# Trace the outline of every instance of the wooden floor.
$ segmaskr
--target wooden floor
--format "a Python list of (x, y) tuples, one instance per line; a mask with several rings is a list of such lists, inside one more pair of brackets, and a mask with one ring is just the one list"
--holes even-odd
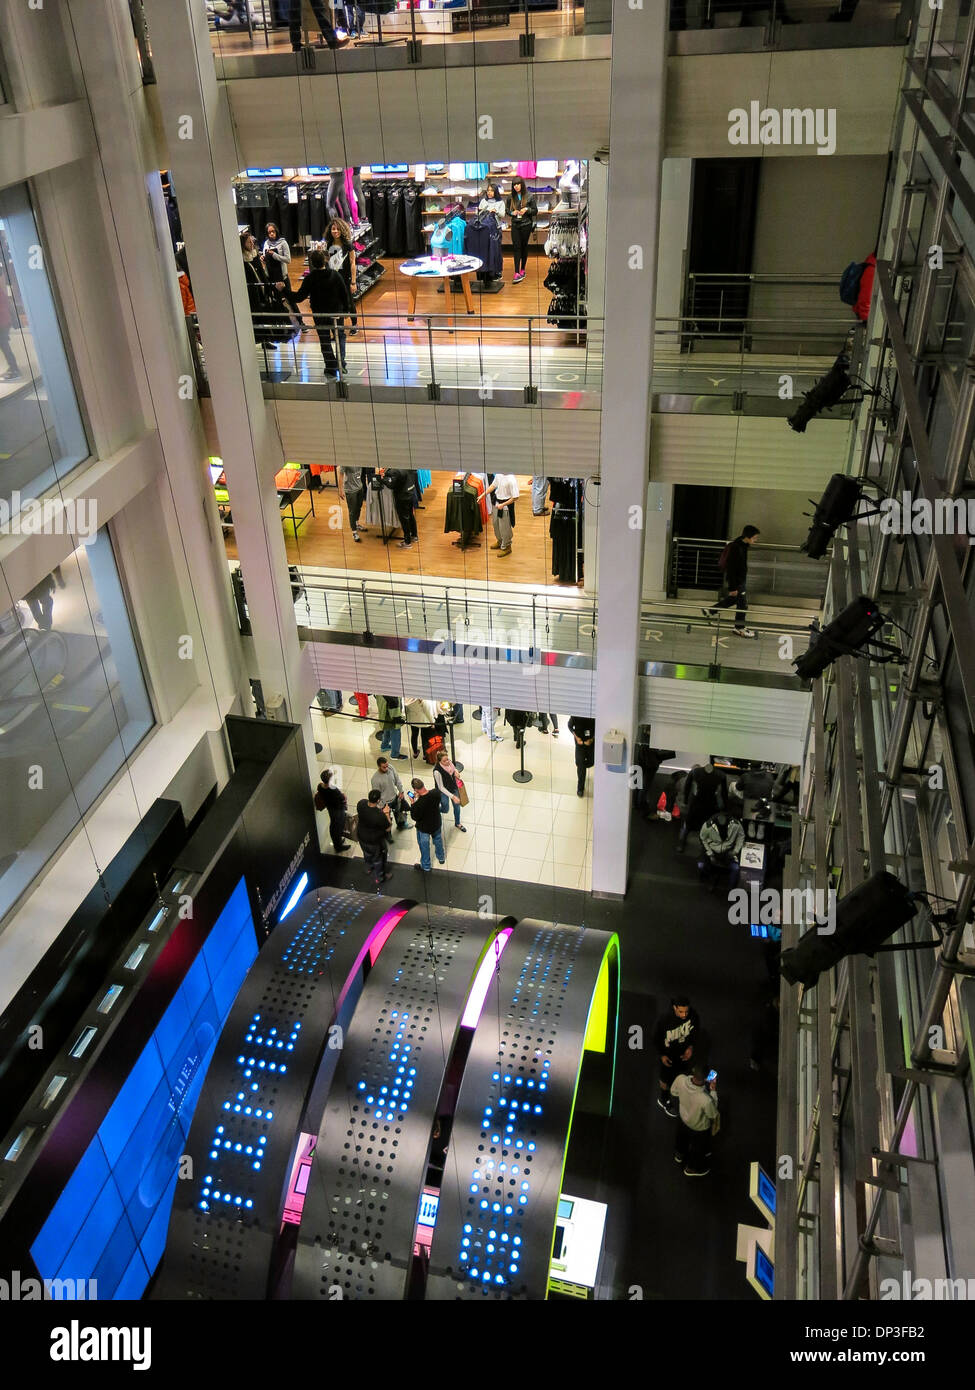
[[(546, 586), (556, 583), (551, 571), (551, 542), (548, 532), (550, 517), (532, 517), (530, 477), (518, 477), (521, 493), (516, 506), (516, 523), (511, 554), (503, 559), (491, 547), (495, 540), (491, 522), (479, 538), (481, 546), (462, 551), (451, 543), (458, 538), (456, 533), (444, 534), (445, 494), (454, 474), (433, 473), (431, 486), (424, 492), (424, 509), (416, 512), (418, 543), (408, 551), (396, 547), (402, 533), (397, 529), (390, 545), (384, 545), (379, 532), (370, 527), (358, 545), (352, 541), (347, 510), (331, 483), (314, 497), (316, 516), (307, 518), (294, 536), (288, 512), (283, 514), (288, 563), (335, 569), (372, 570), (412, 576), (428, 575), (446, 579), (475, 579)], [(299, 519), (309, 508), (308, 494), (303, 494), (294, 506)], [(230, 559), (239, 558), (232, 535), (227, 536), (227, 552)], [(567, 592), (578, 592), (575, 585), (562, 585)]]
[[(460, 331), (449, 337), (463, 343), (473, 336), (464, 332), (465, 327), (478, 329), (480, 338), (499, 347), (528, 346), (530, 317), (533, 348), (543, 343), (545, 347), (578, 346), (578, 335), (559, 331), (546, 324), (546, 316), (553, 293), (543, 285), (551, 263), (542, 246), (529, 252), (525, 280), (513, 285), (513, 263), (507, 247), (503, 261), (504, 288), (496, 294), (473, 294), (475, 315), (466, 315), (462, 294), (438, 294), (435, 281), (421, 284), (416, 305), (417, 315), (457, 314)], [(412, 327), (405, 321), (409, 310), (409, 278), (397, 270), (404, 258), (383, 258), (386, 274), (356, 303), (360, 340), (372, 345), (381, 336), (384, 341), (420, 345), (428, 342), (426, 326), (417, 318)], [(305, 255), (293, 255), (289, 272), (292, 287), (299, 288), (305, 268)], [(434, 345), (440, 347), (448, 336), (446, 324), (434, 327)], [(504, 320), (515, 320), (508, 329)]]

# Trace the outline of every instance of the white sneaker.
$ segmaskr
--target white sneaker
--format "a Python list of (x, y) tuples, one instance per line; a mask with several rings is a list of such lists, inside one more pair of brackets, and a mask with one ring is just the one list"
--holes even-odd
[(757, 637), (755, 631), (747, 628), (734, 628), (732, 629), (736, 636), (748, 639), (753, 639)]

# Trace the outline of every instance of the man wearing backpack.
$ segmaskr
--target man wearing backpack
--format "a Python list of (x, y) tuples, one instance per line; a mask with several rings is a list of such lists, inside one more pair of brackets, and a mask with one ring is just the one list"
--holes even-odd
[(753, 639), (757, 634), (745, 626), (745, 617), (747, 606), (747, 581), (748, 549), (760, 533), (759, 528), (746, 524), (738, 538), (728, 543), (717, 563), (724, 572), (724, 580), (727, 592), (719, 594), (714, 607), (701, 609), (705, 617), (714, 618), (720, 608), (736, 607), (734, 631), (738, 637)]

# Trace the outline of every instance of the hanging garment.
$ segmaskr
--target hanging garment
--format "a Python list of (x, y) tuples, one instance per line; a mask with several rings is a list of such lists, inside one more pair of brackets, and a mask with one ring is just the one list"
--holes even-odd
[(404, 247), (406, 256), (414, 256), (422, 254), (424, 250), (422, 230), (422, 201), (420, 185), (410, 180), (404, 187), (403, 194), (404, 218)]
[(421, 490), (424, 491), (431, 486), (432, 474), (430, 470), (421, 470), (417, 469), (417, 481)]
[(320, 184), (315, 186), (312, 194), (310, 210), (309, 235), (311, 240), (321, 240), (324, 235), (326, 216), (326, 200), (324, 188)]
[(403, 181), (399, 180), (387, 186), (387, 234), (385, 243), (388, 254), (392, 256), (402, 256), (406, 254), (406, 240), (404, 190)]
[(489, 280), (499, 278), (502, 273), (502, 235), (499, 220), (494, 213), (484, 212), (477, 217), (467, 226), (465, 242), (465, 252), (481, 259), (483, 263), (482, 269), (477, 272), (478, 279)]
[(544, 160), (537, 162), (535, 176), (540, 179), (555, 179), (558, 175), (558, 160)]
[(534, 178), (536, 175), (537, 165), (535, 161), (519, 161), (516, 167), (516, 173), (523, 178)]
[(465, 163), (464, 168), (464, 179), (469, 180), (483, 181), (488, 177), (489, 168), (487, 163)]
[(444, 529), (445, 533), (458, 532), (463, 536), (477, 535), (481, 533), (483, 526), (480, 508), (480, 493), (470, 474), (459, 473), (455, 477), (447, 493)]
[(465, 176), (465, 165), (462, 163), (450, 163), (448, 166), (448, 177), (451, 182), (456, 183), (462, 181)]
[(346, 203), (349, 213), (348, 222), (352, 225), (358, 225), (359, 219), (358, 206), (353, 184), (353, 172), (351, 168), (347, 168), (344, 172), (344, 191)]
[(583, 480), (550, 478), (550, 495), (552, 503), (552, 513), (549, 530), (552, 541), (552, 572), (561, 583), (575, 583), (583, 577)]
[(370, 181), (369, 185), (372, 195), (372, 208), (370, 218), (374, 233), (381, 247), (385, 248), (387, 254), (392, 254), (389, 249), (388, 228), (388, 214), (387, 185), (381, 180), (375, 179)]
[[(384, 486), (374, 487), (372, 481), (366, 490), (366, 525), (382, 528), (387, 533), (400, 526), (391, 489)], [(382, 480), (374, 479), (374, 482)]]

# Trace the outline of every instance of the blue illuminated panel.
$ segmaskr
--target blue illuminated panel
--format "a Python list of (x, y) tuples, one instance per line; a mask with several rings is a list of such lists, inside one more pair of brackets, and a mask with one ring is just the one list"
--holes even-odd
[(98, 1298), (140, 1298), (161, 1256), (177, 1180), (178, 1167), (211, 1054), (233, 1000), (258, 950), (245, 882), (241, 879), (185, 976), (182, 983), (32, 1245), (31, 1252), (42, 1278), (96, 1279)]

